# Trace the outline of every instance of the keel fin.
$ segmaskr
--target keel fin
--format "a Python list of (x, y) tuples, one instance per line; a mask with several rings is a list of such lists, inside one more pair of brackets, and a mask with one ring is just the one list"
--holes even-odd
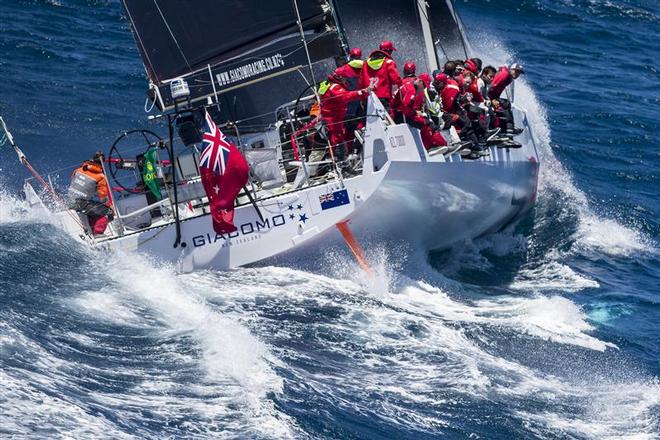
[(365, 257), (364, 252), (362, 248), (350, 229), (347, 221), (342, 221), (344, 222), (337, 223), (336, 226), (360, 266), (369, 276), (373, 277), (374, 273), (367, 261)]

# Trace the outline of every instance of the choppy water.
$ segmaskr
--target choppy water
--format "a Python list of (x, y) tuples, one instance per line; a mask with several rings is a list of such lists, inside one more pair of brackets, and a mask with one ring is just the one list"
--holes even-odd
[[(516, 100), (532, 112), (534, 129), (542, 141), (542, 175), (537, 209), (514, 229), (435, 255), (369, 253), (379, 269), (376, 281), (363, 280), (346, 255), (329, 256), (322, 275), (284, 267), (267, 267), (181, 275), (136, 255), (105, 255), (87, 251), (30, 211), (14, 196), (24, 175), (10, 151), (0, 153), (0, 437), (143, 438), (526, 438), (655, 439), (660, 435), (660, 323), (658, 239), (660, 232), (659, 80), (660, 4), (651, 0), (540, 0), (536, 1), (471, 1), (458, 4), (478, 51), (488, 61), (502, 63), (512, 58), (525, 64), (528, 74), (516, 90)], [(0, 6), (0, 109), (37, 168), (47, 170), (78, 162), (80, 157), (109, 144), (121, 129), (146, 125), (141, 108), (146, 81), (131, 37), (116, 2), (74, 0), (42, 1), (3, 0)]]

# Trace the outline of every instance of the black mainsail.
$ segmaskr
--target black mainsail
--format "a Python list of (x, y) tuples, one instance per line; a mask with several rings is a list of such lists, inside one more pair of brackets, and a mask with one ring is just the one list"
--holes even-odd
[[(218, 97), (218, 102), (233, 120), (265, 113), (298, 95), (312, 80), (309, 64), (342, 57), (344, 50), (341, 34), (334, 22), (333, 12), (326, 0), (194, 0), (122, 0), (149, 78), (158, 91), (158, 104), (164, 111), (173, 107), (169, 84), (175, 78), (185, 78), (190, 88), (191, 102), (203, 102), (209, 96)], [(256, 85), (248, 94), (243, 89), (247, 84)], [(277, 82), (268, 81), (266, 85), (257, 83), (269, 78), (277, 78)]]

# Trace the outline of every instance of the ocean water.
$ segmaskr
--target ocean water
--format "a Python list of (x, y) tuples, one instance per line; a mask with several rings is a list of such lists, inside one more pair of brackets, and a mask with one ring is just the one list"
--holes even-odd
[[(183, 275), (140, 256), (95, 253), (83, 248), (26, 207), (17, 194), (25, 174), (10, 150), (0, 150), (0, 438), (287, 438), (655, 439), (660, 437), (660, 73), (660, 3), (654, 0), (457, 1), (477, 55), (497, 65), (512, 60), (524, 63), (527, 73), (516, 87), (516, 101), (528, 109), (541, 146), (542, 163), (538, 206), (513, 229), (431, 255), (415, 251), (393, 254), (367, 249), (379, 275), (366, 281), (346, 254), (329, 256), (326, 268), (311, 272), (285, 267), (264, 267)], [(146, 82), (135, 46), (117, 2), (96, 0), (1, 0), (0, 5), (0, 111), (37, 169), (47, 171), (71, 165), (98, 149), (106, 149), (121, 130), (140, 127), (163, 129), (146, 121), (142, 109)]]

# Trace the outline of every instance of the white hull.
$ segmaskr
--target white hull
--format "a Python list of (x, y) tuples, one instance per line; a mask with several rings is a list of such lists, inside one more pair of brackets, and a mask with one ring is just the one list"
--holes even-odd
[[(253, 206), (249, 204), (236, 208), (235, 223), (240, 230), (228, 236), (218, 236), (213, 232), (210, 217), (204, 214), (181, 221), (182, 245), (175, 248), (176, 230), (174, 223), (129, 234), (97, 243), (97, 247), (144, 252), (163, 260), (177, 264), (182, 272), (208, 268), (223, 269), (251, 264), (277, 256), (294, 256), (333, 245), (342, 240), (335, 224), (346, 221), (359, 241), (366, 243), (391, 243), (404, 241), (427, 250), (445, 249), (462, 240), (474, 238), (503, 227), (532, 206), (535, 198), (539, 163), (529, 125), (519, 139), (524, 147), (517, 149), (491, 149), (491, 157), (473, 161), (462, 161), (457, 154), (447, 159), (441, 155), (429, 156), (421, 145), (418, 131), (406, 125), (386, 126), (379, 117), (371, 116), (368, 121), (364, 147), (364, 174), (342, 181), (336, 181), (257, 201), (258, 206), (264, 218), (262, 222)], [(79, 227), (71, 223), (70, 216), (60, 215), (68, 230), (79, 236)], [(368, 114), (373, 115), (382, 108), (371, 100)], [(327, 194), (334, 194), (336, 207), (327, 206)], [(344, 205), (339, 203), (345, 189), (347, 197)], [(519, 121), (524, 119), (524, 114), (517, 114)], [(321, 199), (326, 199), (325, 210)]]

